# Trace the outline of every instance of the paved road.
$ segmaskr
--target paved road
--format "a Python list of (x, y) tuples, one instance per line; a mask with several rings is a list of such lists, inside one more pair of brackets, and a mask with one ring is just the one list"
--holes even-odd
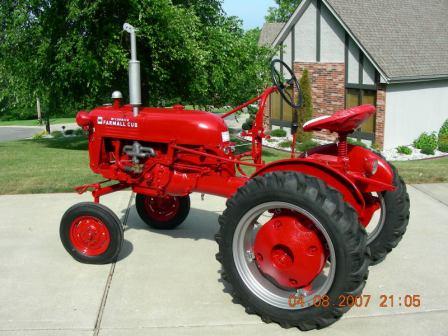
[[(7, 141), (24, 139), (29, 138), (41, 131), (45, 130), (45, 126), (0, 126), (0, 141)], [(68, 124), (61, 124), (51, 125), (51, 131), (62, 131), (62, 127), (65, 127), (66, 130), (79, 128), (79, 126), (74, 123), (70, 123)]]
[(6, 141), (23, 139), (28, 138), (32, 136), (42, 130), (44, 128), (36, 127), (19, 127), (5, 126), (1, 126), (0, 129), (0, 141)]
[[(192, 209), (186, 221), (178, 229), (168, 232), (149, 230), (136, 213), (133, 196), (127, 190), (103, 197), (102, 202), (116, 212), (125, 224), (125, 241), (118, 263), (111, 265), (84, 265), (73, 260), (61, 246), (58, 233), (60, 217), (71, 204), (90, 199), (89, 195), (59, 194), (0, 196), (0, 336), (25, 335), (35, 336), (90, 335), (126, 336), (153, 335), (217, 335), (296, 336), (302, 333), (296, 329), (285, 330), (274, 324), (265, 324), (256, 316), (246, 314), (242, 305), (232, 303), (227, 287), (220, 279), (220, 265), (214, 258), (217, 248), (213, 237), (218, 228), (217, 219), (225, 206), (225, 199), (207, 196), (203, 202), (197, 194), (192, 194)], [(448, 205), (444, 204), (448, 195), (448, 184), (408, 187), (411, 199), (411, 219), (408, 230), (398, 248), (391, 253), (383, 263), (371, 268), (364, 294), (372, 295), (369, 307), (351, 309), (343, 318), (328, 329), (302, 334), (307, 336), (394, 335), (418, 336), (425, 335), (448, 335), (446, 324), (448, 320), (448, 296), (446, 248)], [(380, 295), (394, 295), (395, 299), (409, 295), (421, 295), (422, 303), (419, 308), (393, 307), (380, 307)]]

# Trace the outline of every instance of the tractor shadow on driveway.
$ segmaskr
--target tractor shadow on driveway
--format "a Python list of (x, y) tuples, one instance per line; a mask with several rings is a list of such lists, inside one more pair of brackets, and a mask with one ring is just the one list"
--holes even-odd
[(132, 205), (129, 209), (129, 216), (125, 225), (125, 232), (132, 230), (138, 230), (147, 231), (148, 233), (167, 236), (174, 238), (200, 240), (205, 239), (214, 241), (214, 236), (218, 231), (219, 226), (218, 221), (220, 213), (216, 212), (199, 209), (192, 207), (188, 216), (184, 222), (174, 230), (157, 230), (150, 227), (143, 222), (138, 216), (135, 205)]
[[(202, 240), (209, 240), (215, 242), (214, 236), (218, 232), (219, 228), (218, 219), (220, 215), (220, 212), (208, 211), (192, 207), (187, 218), (180, 226), (173, 230), (159, 230), (153, 229), (141, 220), (136, 211), (135, 205), (132, 205), (129, 209), (129, 215), (125, 225), (125, 236), (133, 230), (142, 231), (138, 233), (143, 235), (147, 234), (168, 237), (178, 239), (190, 239), (195, 241)], [(222, 278), (222, 268), (220, 265), (217, 271), (218, 275), (218, 282), (222, 284), (222, 291), (225, 293), (230, 295), (232, 292), (232, 286)], [(121, 254), (117, 261), (119, 261), (123, 259), (132, 252), (133, 248), (131, 243), (125, 239)], [(235, 304), (239, 304), (238, 300), (232, 298), (232, 302)], [(123, 210), (123, 218), (125, 215), (126, 210)], [(130, 251), (123, 251), (129, 247)], [(216, 243), (216, 253), (218, 249), (218, 247)]]

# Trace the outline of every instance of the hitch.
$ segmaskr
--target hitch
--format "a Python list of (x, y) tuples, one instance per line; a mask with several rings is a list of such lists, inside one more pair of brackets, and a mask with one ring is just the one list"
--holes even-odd
[(121, 190), (128, 188), (129, 186), (128, 184), (121, 182), (111, 185), (103, 187), (101, 185), (105, 183), (112, 181), (110, 180), (105, 180), (100, 182), (89, 184), (87, 184), (75, 187), (75, 189), (78, 194), (82, 194), (90, 190), (94, 199), (94, 203), (99, 203), (99, 200), (101, 196)]

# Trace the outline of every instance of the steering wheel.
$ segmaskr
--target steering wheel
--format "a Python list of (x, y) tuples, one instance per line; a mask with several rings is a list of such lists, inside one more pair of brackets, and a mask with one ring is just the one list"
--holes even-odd
[[(291, 68), (283, 61), (279, 59), (274, 59), (271, 63), (271, 72), (273, 83), (277, 87), (279, 92), (282, 97), (291, 107), (295, 109), (299, 109), (302, 105), (303, 101), (303, 97), (301, 88), (299, 82)], [(290, 76), (290, 79), (286, 80), (283, 75), (283, 74), (278, 71), (276, 67), (277, 64), (279, 64), (281, 69), (282, 67), (287, 70)], [(292, 95), (287, 89), (291, 87), (294, 89)]]

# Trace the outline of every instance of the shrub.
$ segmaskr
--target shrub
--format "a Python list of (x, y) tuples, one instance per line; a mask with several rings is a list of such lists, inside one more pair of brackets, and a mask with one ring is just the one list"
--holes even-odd
[(360, 140), (356, 140), (349, 138), (347, 140), (349, 144), (357, 146), (360, 146), (365, 148), (368, 146), (365, 143)]
[(247, 109), (248, 114), (249, 112), (249, 116), (246, 120), (244, 124), (243, 122), (242, 129), (245, 130), (250, 130), (252, 127), (255, 120), (258, 109), (252, 106), (248, 106)]
[(275, 129), (271, 131), (270, 135), (273, 137), (285, 137), (286, 135), (286, 131), (282, 129)]
[(44, 130), (45, 131), (40, 131), (42, 132), (37, 133), (34, 135), (32, 137), (33, 140), (38, 140), (44, 138), (42, 137), (48, 133)]
[(415, 148), (421, 149), (425, 148), (426, 151), (432, 149), (432, 153), (437, 147), (437, 136), (435, 132), (431, 133), (427, 133), (425, 132), (420, 135), (413, 143)]
[(398, 147), (397, 148), (397, 152), (401, 154), (407, 155), (411, 155), (412, 153), (412, 149), (406, 146), (400, 146)]
[(434, 149), (431, 145), (425, 144), (424, 144), (421, 149), (420, 152), (423, 154), (430, 155), (434, 155), (435, 153), (435, 147)]
[(244, 124), (243, 122), (242, 128), (243, 130), (247, 130), (246, 131), (251, 129), (252, 127), (252, 123), (249, 123), (247, 120)]
[(254, 116), (256, 115), (258, 111), (258, 107), (257, 106), (249, 105), (248, 107), (247, 105), (247, 110), (249, 114), (249, 115)]
[(312, 133), (303, 131), (303, 125), (312, 118), (313, 113), (312, 96), (311, 83), (308, 70), (305, 69), (300, 80), (300, 84), (303, 96), (303, 104), (298, 112), (298, 123), (299, 127), (297, 133), (297, 137), (298, 141), (303, 142), (311, 140)]
[(292, 143), (291, 141), (285, 141), (280, 143), (279, 142), (279, 147), (284, 148), (290, 148)]
[(438, 143), (438, 150), (442, 152), (448, 152), (448, 133), (446, 134), (442, 134), (439, 136)]
[(243, 123), (242, 128), (244, 130), (250, 130), (252, 127), (255, 120), (255, 115), (250, 114), (248, 118), (247, 118), (245, 123)]
[(444, 135), (448, 135), (448, 118), (443, 124), (440, 129), (439, 132), (439, 137), (443, 136)]
[(59, 138), (63, 137), (63, 133), (60, 131), (53, 131), (52, 133), (51, 131), (51, 136), (54, 138)]
[(308, 140), (306, 141), (305, 141), (296, 145), (297, 150), (301, 152), (305, 152), (317, 146), (319, 144), (312, 140)]
[(86, 134), (85, 133), (83, 129), (82, 128), (78, 128), (74, 130), (74, 134), (77, 136), (81, 136)]
[(65, 135), (73, 135), (74, 134), (74, 130), (70, 129), (66, 130), (64, 132)]

